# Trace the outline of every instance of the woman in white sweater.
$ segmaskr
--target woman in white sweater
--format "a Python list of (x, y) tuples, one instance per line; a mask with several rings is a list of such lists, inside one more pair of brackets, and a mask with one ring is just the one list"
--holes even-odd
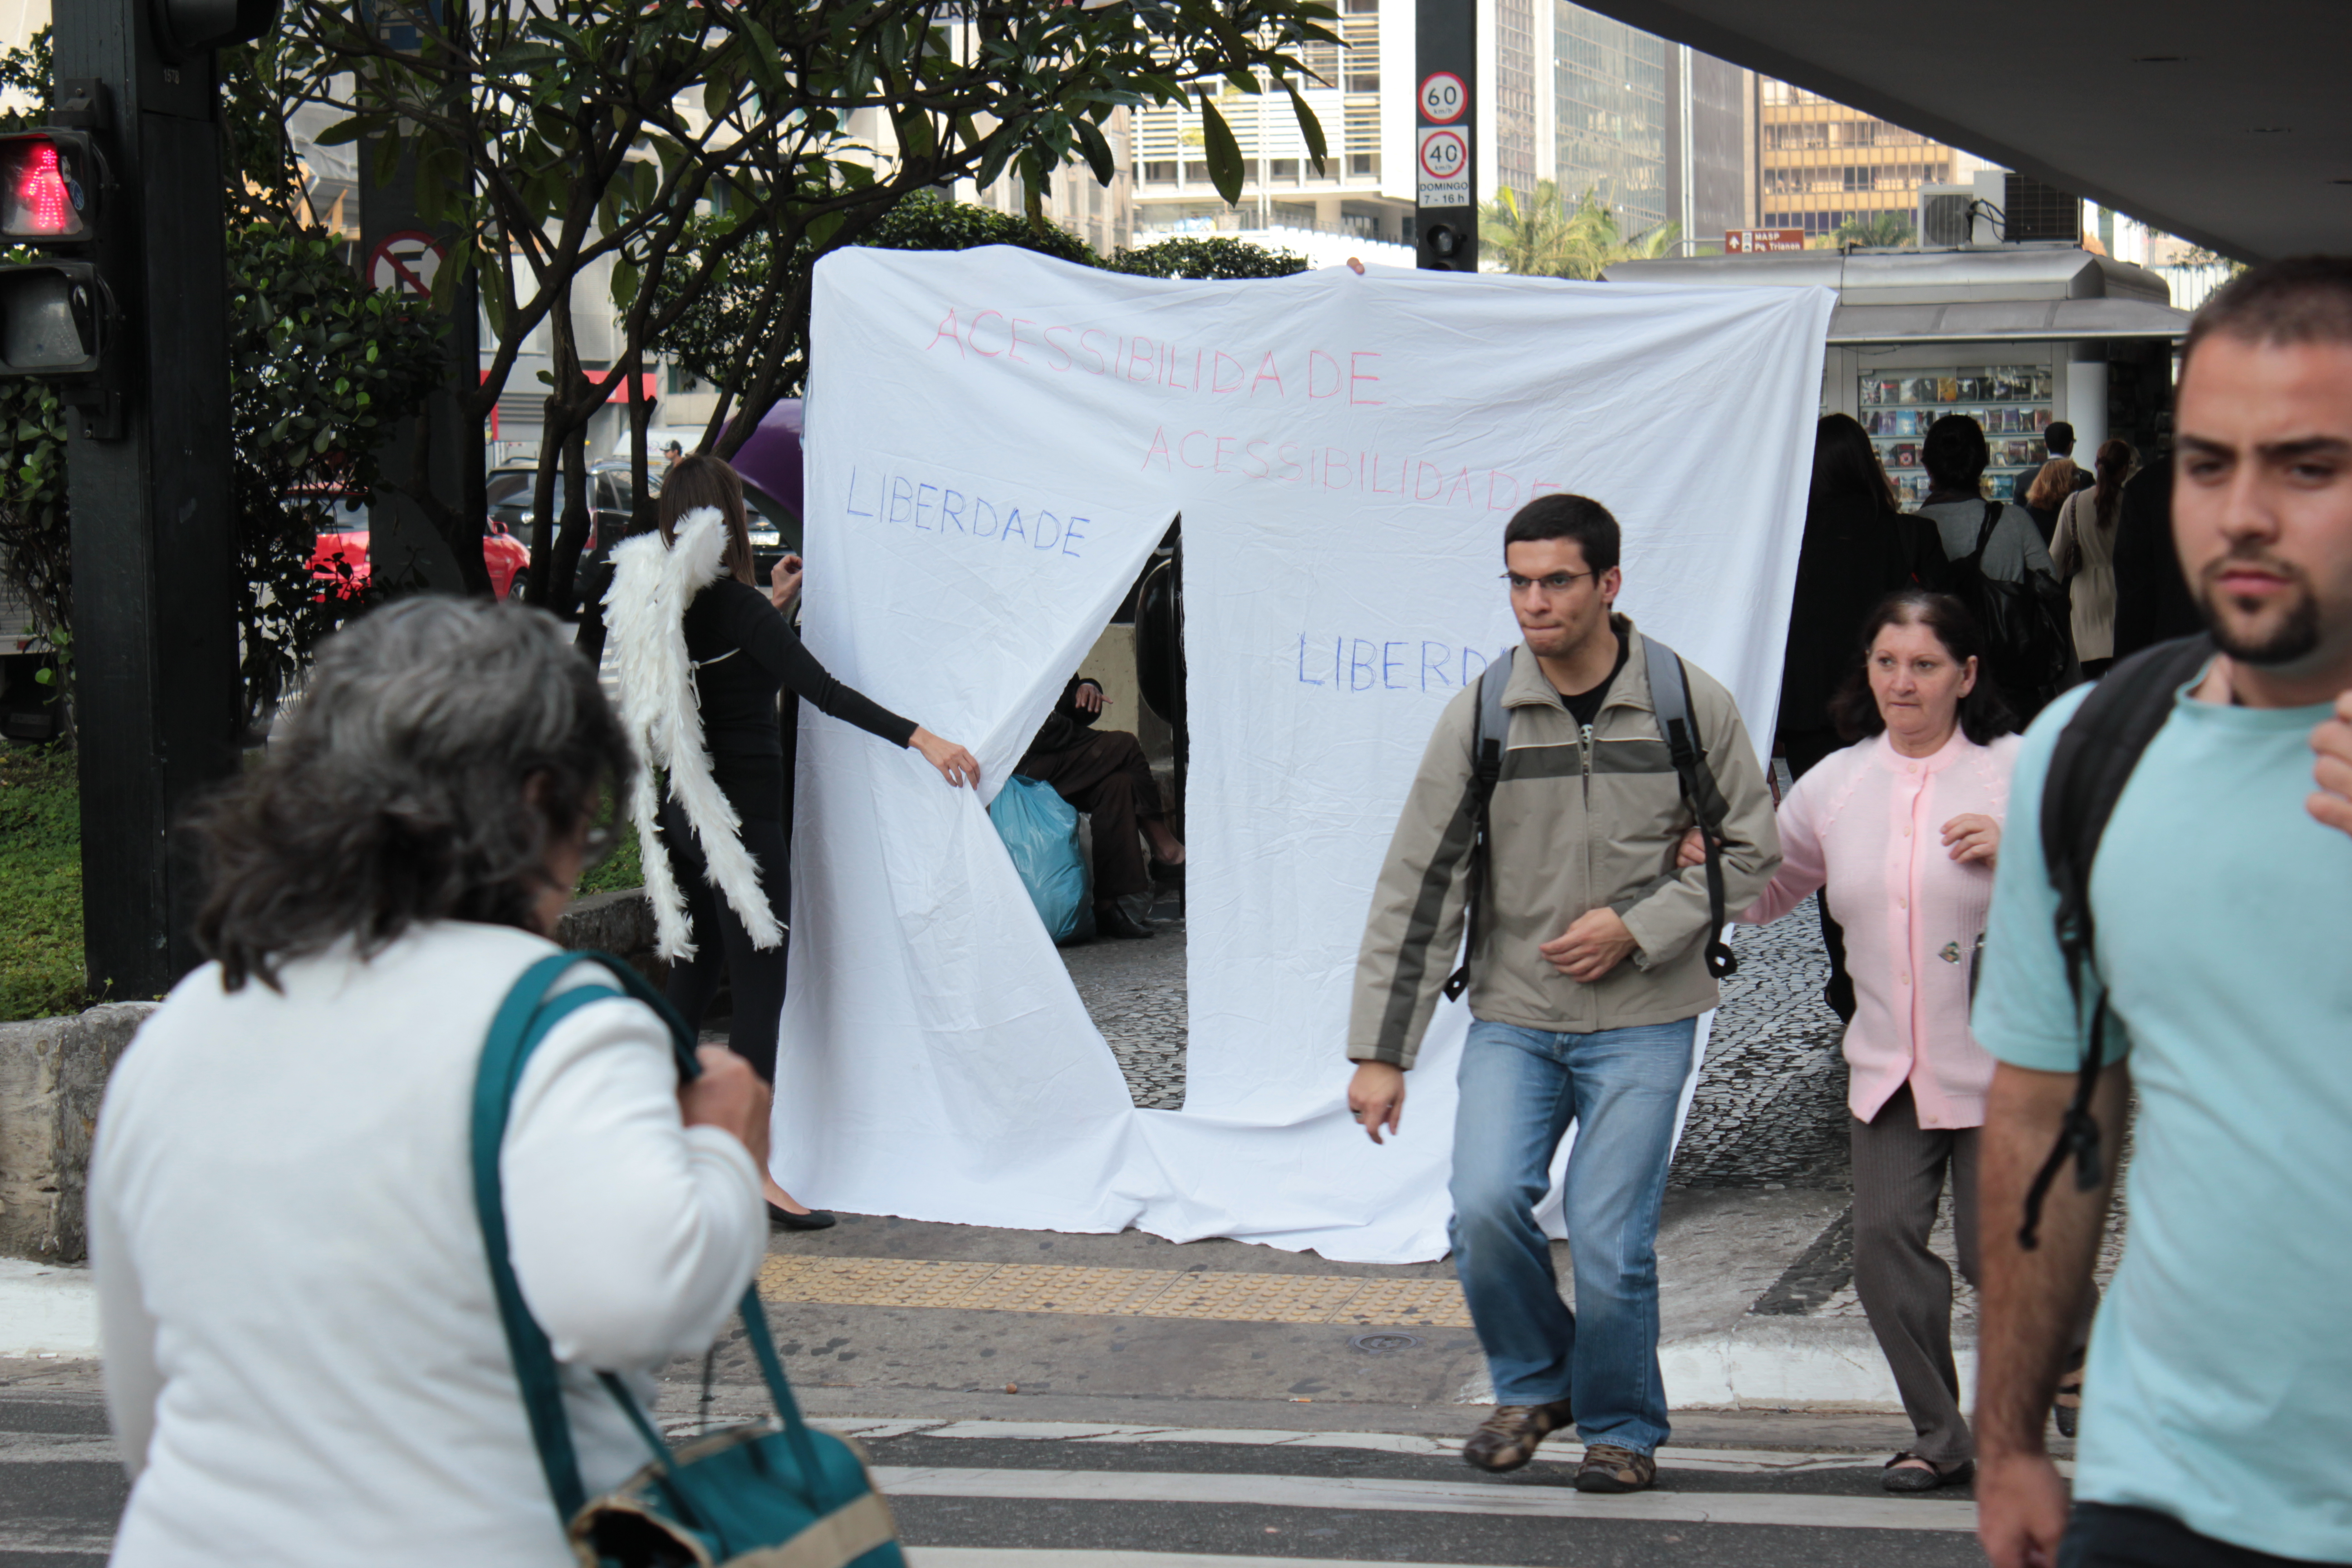
[[(177, 985), (115, 1070), (98, 1130), (89, 1197), (110, 1409), (133, 1488), (112, 1561), (121, 1566), (570, 1565), (500, 1325), (470, 1186), (467, 1112), (491, 1014), (524, 969), (557, 950), (548, 936), (635, 763), (593, 673), (550, 616), (518, 607), (420, 597), (373, 614), (329, 642), (289, 734), (196, 824), (208, 885), (197, 934), (212, 960)], [(528, 1305), (554, 1343), (587, 1488), (609, 1489), (643, 1464), (646, 1451), (593, 1373), (619, 1371), (650, 1394), (653, 1368), (710, 1343), (762, 1257), (767, 1093), (739, 1058), (706, 1048), (703, 1076), (681, 1091), (666, 1025), (643, 1004), (621, 998), (580, 1008), (551, 1031), (523, 1074), (500, 1160), (513, 1266)]]

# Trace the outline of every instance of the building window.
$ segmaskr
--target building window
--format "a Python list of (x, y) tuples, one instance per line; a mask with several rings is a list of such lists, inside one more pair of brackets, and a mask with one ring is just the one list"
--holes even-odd
[(1168, 184), (1174, 183), (1177, 177), (1177, 163), (1173, 161), (1146, 162), (1143, 166), (1143, 176), (1146, 183)]
[(665, 395), (676, 395), (691, 394), (704, 390), (702, 384), (687, 366), (673, 363), (665, 365)]
[(1194, 160), (1184, 163), (1184, 180), (1189, 183), (1209, 184), (1211, 179), (1206, 160)]
[(1344, 9), (1349, 15), (1374, 15), (1378, 13), (1380, 0), (1347, 0)]
[(1301, 161), (1296, 158), (1277, 158), (1270, 161), (1269, 178), (1274, 181), (1296, 182), (1299, 178)]
[(1344, 90), (1350, 94), (1371, 94), (1380, 91), (1380, 77), (1376, 66), (1367, 63), (1360, 67), (1351, 61), (1344, 78)]
[(1379, 171), (1379, 162), (1378, 153), (1360, 153), (1349, 154), (1349, 174), (1357, 177), (1377, 177)]

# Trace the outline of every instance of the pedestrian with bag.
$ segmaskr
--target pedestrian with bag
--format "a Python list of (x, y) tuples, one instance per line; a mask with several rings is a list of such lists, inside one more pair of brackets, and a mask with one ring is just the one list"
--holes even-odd
[[(655, 1006), (614, 989), (607, 968), (564, 955), (550, 939), (582, 868), (612, 841), (606, 802), (625, 794), (637, 764), (593, 671), (544, 613), (475, 601), (420, 596), (370, 614), (323, 645), (306, 698), (267, 757), (200, 812), (194, 827), (205, 887), (194, 932), (207, 957), (146, 1021), (111, 1078), (97, 1129), (88, 1199), (109, 1411), (131, 1490), (110, 1560), (123, 1568), (575, 1563), (502, 1323), (502, 1295), (524, 1301), (549, 1355), (542, 1389), (588, 1490), (609, 1491), (646, 1464), (647, 1447), (619, 1394), (648, 1400), (659, 1365), (706, 1347), (740, 1302), (765, 1248), (759, 1194), (768, 1132), (769, 1093), (740, 1057), (705, 1048), (682, 1083), (677, 1039)], [(477, 1121), (487, 1041), (550, 992), (549, 1018), (526, 1062), (493, 1088), (500, 1121), (484, 1145)], [(504, 1191), (495, 1244), (478, 1219), (482, 1178)], [(825, 1485), (859, 1520), (835, 1457)]]
[[(1974, 1030), (1996, 1058), (1981, 1157), (1985, 1225), (1978, 1407), (1979, 1536), (1993, 1568), (2352, 1563), (2344, 1455), (2352, 1446), (2352, 1341), (2344, 1332), (2344, 1302), (2352, 1296), (2352, 1184), (2344, 1179), (2352, 1098), (2343, 1062), (2352, 1006), (2352, 842), (2326, 765), (2352, 688), (2352, 258), (2303, 258), (2255, 267), (2220, 290), (2193, 318), (2182, 352), (2171, 510), (2178, 552), (2210, 630), (2128, 658), (2032, 724), (2018, 760)], [(2131, 1142), (2128, 1239), (2093, 1333), (2072, 1494), (2043, 1447), (2040, 1415), (2063, 1360), (2066, 1327), (2089, 1285), (2126, 1137)]]
[[(1750, 925), (1779, 920), (1813, 891), (1830, 892), (1845, 912), (1858, 1008), (1842, 1040), (1850, 1079), (1853, 1282), (1917, 1436), (1882, 1472), (1885, 1489), (1913, 1494), (1966, 1483), (1974, 1458), (1951, 1342), (1952, 1270), (1927, 1245), (1948, 1188), (1961, 1277), (1978, 1279), (1977, 1168), (1985, 1095), (1994, 1063), (1969, 1033), (1968, 1013), (2019, 742), (2009, 706), (1984, 673), (1980, 629), (1956, 597), (1913, 589), (1887, 596), (1867, 616), (1834, 710), (1851, 743), (1799, 780), (1778, 809), (1783, 863), (1763, 897), (1735, 918)], [(2056, 1397), (2062, 1431), (2072, 1427), (2080, 1373)], [(1686, 837), (1680, 864), (1698, 864), (1701, 846)]]
[[(1401, 1128), (1405, 1079), (1440, 997), (1467, 994), (1474, 1021), (1461, 1058), (1452, 1183), (1454, 1264), (1492, 1373), (1497, 1407), (1465, 1445), (1466, 1462), (1495, 1472), (1524, 1467), (1546, 1436), (1573, 1425), (1587, 1445), (1574, 1484), (1585, 1492), (1631, 1492), (1651, 1487), (1669, 1427), (1659, 1364), (1655, 1235), (1681, 1093), (1694, 1066), (1696, 1016), (1717, 1005), (1717, 976), (1734, 967), (1720, 937), (1726, 911), (1759, 895), (1780, 862), (1769, 785), (1728, 692), (1612, 610), (1622, 582), (1618, 521), (1595, 500), (1554, 493), (1522, 507), (1505, 529), (1506, 579), (1524, 642), (1448, 702), (1430, 742), (1380, 875), (1360, 951), (1349, 1031), (1349, 1110), (1376, 1143)], [(1548, 1243), (1533, 1215), (1570, 1122), (1579, 1128), (1564, 1185), (1578, 1310), (1562, 1303)], [(1675, 872), (1675, 847), (1695, 823), (1709, 841), (1703, 867)]]
[(2061, 506), (2052, 553), (2054, 570), (2070, 593), (2072, 637), (2085, 679), (2097, 679), (2113, 661), (2116, 638), (2116, 588), (2115, 545), (2124, 491), (2137, 458), (2132, 447), (2119, 438), (2109, 438), (2097, 450), (2095, 488), (2071, 494)]
[[(1818, 422), (1803, 535), (1785, 647), (1777, 741), (1793, 778), (1801, 779), (1817, 763), (1848, 744), (1831, 715), (1831, 705), (1850, 673), (1856, 631), (1885, 595), (1913, 586), (1934, 590), (1943, 587), (1948, 567), (1936, 525), (1901, 510), (1872, 442), (1860, 423), (1846, 414), (1831, 414)], [(1816, 906), (1831, 973), (1822, 998), (1843, 1022), (1852, 1022), (1855, 1005), (1840, 926), (1825, 895)]]
[(1984, 634), (1988, 671), (2021, 720), (2027, 719), (2080, 678), (2069, 628), (2070, 606), (2041, 533), (2023, 507), (1983, 499), (1982, 478), (1990, 458), (1981, 426), (1966, 415), (1947, 415), (1932, 422), (1922, 444), (1922, 458), (1932, 486), (1918, 512), (1937, 524), (1947, 558), (1952, 564), (1951, 591), (1968, 605)]
[[(629, 803), (656, 924), (658, 954), (670, 963), (667, 997), (695, 1032), (724, 977), (733, 992), (729, 1044), (766, 1084), (773, 1081), (785, 983), (782, 912), (790, 907), (783, 749), (778, 728), (779, 690), (787, 689), (824, 713), (919, 754), (952, 786), (978, 786), (980, 767), (970, 752), (887, 710), (835, 679), (805, 648), (784, 613), (800, 589), (794, 557), (777, 563), (766, 595), (752, 584), (754, 564), (740, 479), (725, 460), (698, 452), (673, 465), (660, 496), (659, 530), (618, 545), (604, 603), (623, 721), (645, 764)], [(810, 1210), (763, 1176), (771, 1221), (787, 1230), (820, 1229), (835, 1223), (829, 1213)]]

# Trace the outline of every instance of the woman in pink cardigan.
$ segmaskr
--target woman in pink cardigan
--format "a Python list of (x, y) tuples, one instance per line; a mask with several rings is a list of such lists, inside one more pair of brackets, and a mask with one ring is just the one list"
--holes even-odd
[(1950, 596), (1909, 589), (1885, 598), (1862, 625), (1862, 659), (1831, 708), (1843, 733), (1864, 738), (1823, 760), (1797, 782), (1778, 811), (1783, 865), (1763, 897), (1737, 919), (1756, 925), (1776, 920), (1820, 889), (1843, 924), (1857, 1008), (1843, 1039), (1851, 1076), (1854, 1284), (1917, 1433), (1916, 1447), (1890, 1461), (1883, 1478), (1886, 1489), (1911, 1493), (1967, 1481), (1973, 1454), (1950, 1343), (1951, 1271), (1927, 1246), (1948, 1172), (1962, 1275), (1976, 1281), (1978, 1139), (1994, 1063), (1969, 1033), (1970, 975), (1988, 910), (2018, 738), (2011, 710), (1981, 670), (1981, 633), (1964, 605)]

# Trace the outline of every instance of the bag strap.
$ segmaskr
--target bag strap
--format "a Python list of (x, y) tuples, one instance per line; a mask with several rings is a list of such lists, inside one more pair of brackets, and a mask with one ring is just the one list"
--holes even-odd
[[(2069, 1156), (2074, 1158), (2078, 1190), (2090, 1191), (2103, 1179), (2102, 1135), (2092, 1109), (2107, 1032), (2106, 989), (2096, 974), (2094, 917), (2089, 890), (2092, 869), (2105, 829), (2141, 756), (2173, 712), (2173, 694), (2201, 669), (2217, 650), (2210, 638), (2202, 635), (2157, 645), (2118, 663), (2094, 689), (2059, 732), (2041, 796), (2040, 828), (2047, 874), (2056, 896), (2054, 926), (2082, 1037), (2076, 1087), (2055, 1144), (2028, 1190), (2019, 1243), (2026, 1251), (2037, 1247), (2039, 1221), (2046, 1194)], [(2084, 1023), (2085, 990), (2090, 992), (2089, 1014)]]
[[(513, 1273), (503, 1201), (500, 1155), (517, 1088), (532, 1051), (557, 1025), (583, 1006), (627, 994), (656, 1008), (669, 1027), (680, 1077), (688, 1080), (700, 1074), (688, 1032), (674, 1008), (624, 961), (610, 954), (585, 950), (552, 954), (535, 963), (516, 981), (495, 1014), (478, 1070), (471, 1108), (470, 1146), (475, 1204), (500, 1318), (541, 1464), (559, 1518), (567, 1523), (585, 1500), (551, 1344), (529, 1310)], [(620, 981), (620, 988), (590, 982), (549, 996), (550, 986), (583, 962), (600, 964)]]
[(1470, 984), (1470, 961), (1476, 949), (1489, 845), (1489, 805), (1499, 779), (1510, 721), (1503, 699), (1517, 658), (1515, 646), (1499, 664), (1491, 664), (1481, 673), (1474, 737), (1474, 772), (1471, 788), (1474, 817), (1474, 833), (1468, 881), (1465, 942), (1462, 963), (1441, 988), (1446, 1001), (1457, 1000)]
[(1998, 501), (1987, 500), (1984, 518), (1975, 547), (1969, 559), (1980, 573), (1982, 558), (2002, 514), (2004, 505)]
[(1706, 962), (1709, 974), (1718, 979), (1735, 974), (1738, 963), (1723, 937), (1727, 923), (1727, 898), (1721, 862), (1723, 830), (1729, 808), (1705, 759), (1691, 715), (1686, 672), (1679, 656), (1667, 644), (1645, 635), (1643, 640), (1654, 712), (1674, 765), (1683, 799), (1692, 811), (1704, 844), (1709, 913)]

